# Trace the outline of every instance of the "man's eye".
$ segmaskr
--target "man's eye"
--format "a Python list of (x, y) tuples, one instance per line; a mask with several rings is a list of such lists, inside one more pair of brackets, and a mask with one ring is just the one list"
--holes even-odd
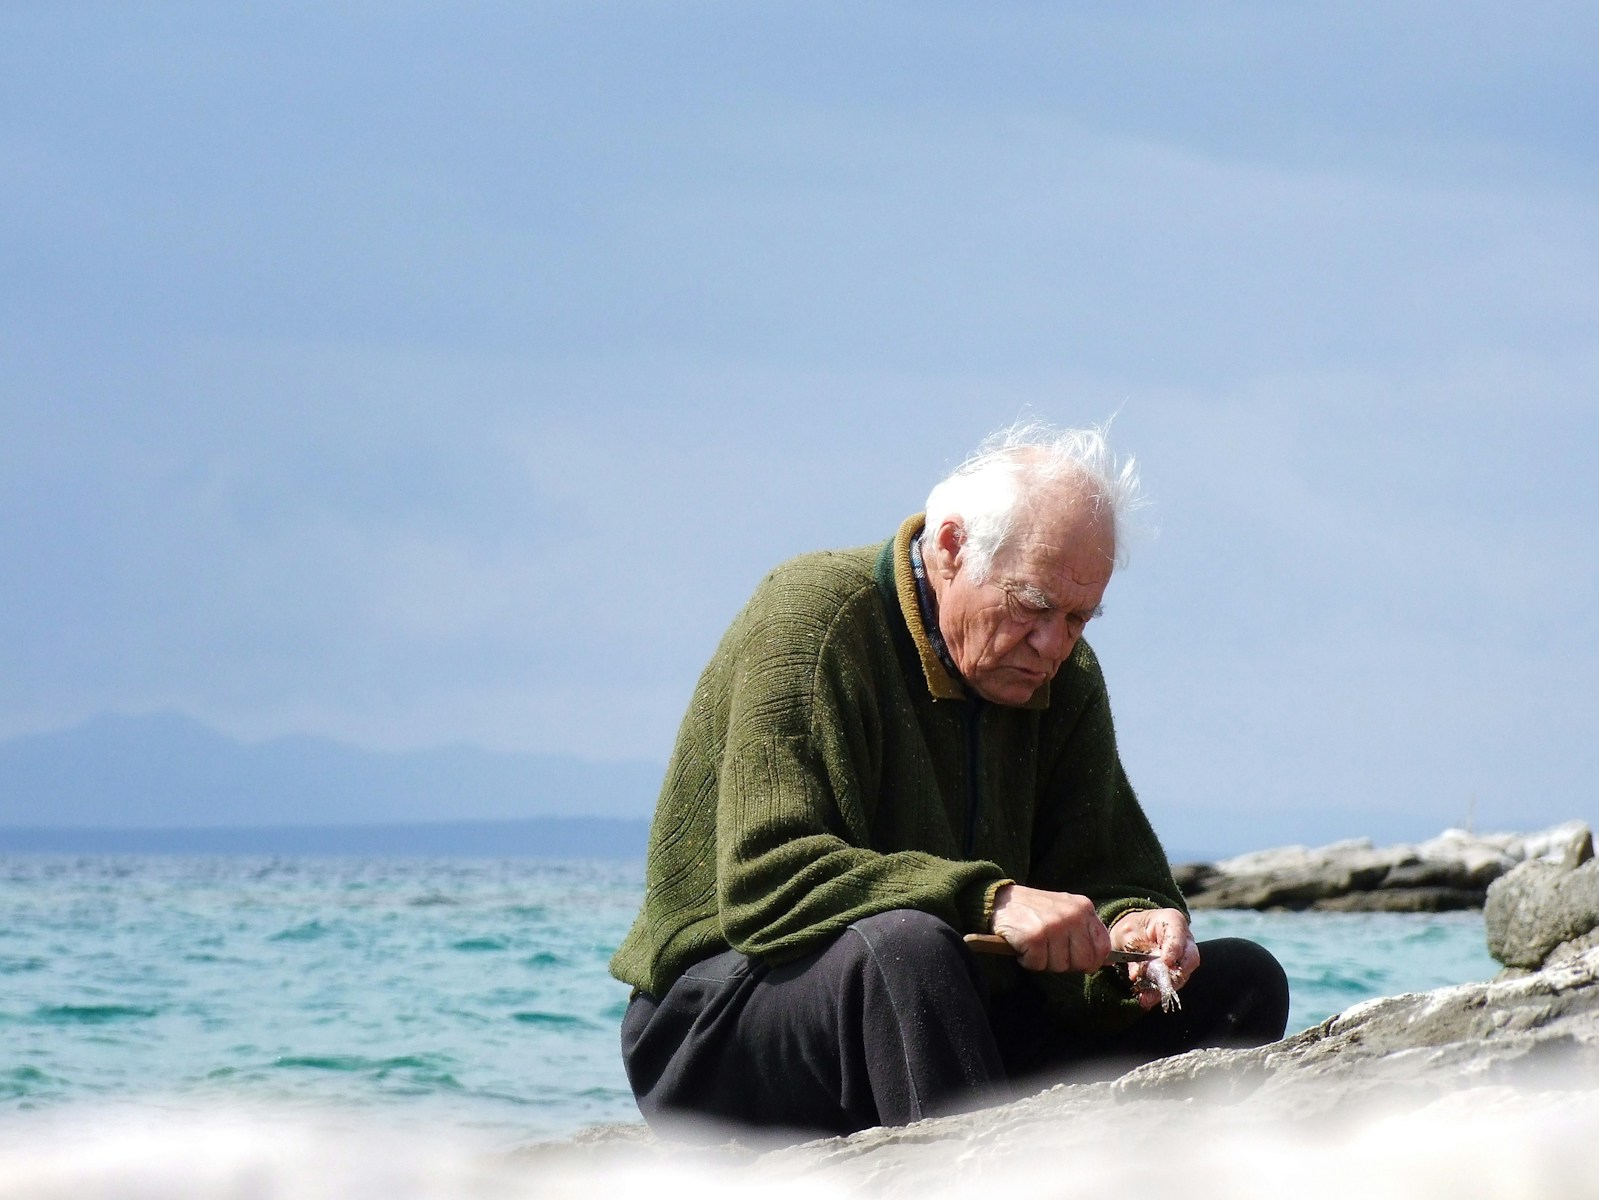
[(1007, 592), (1008, 607), (1013, 615), (1025, 619), (1035, 619), (1050, 610), (1038, 606), (1020, 597), (1014, 592)]

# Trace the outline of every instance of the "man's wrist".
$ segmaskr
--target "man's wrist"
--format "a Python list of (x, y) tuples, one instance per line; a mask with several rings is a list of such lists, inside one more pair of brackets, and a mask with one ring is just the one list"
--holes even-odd
[(1129, 917), (1150, 912), (1155, 910), (1151, 908), (1139, 907), (1125, 909), (1112, 918), (1107, 927), (1112, 934), (1120, 924)]
[(1010, 879), (1002, 879), (995, 882), (985, 889), (982, 919), (977, 932), (988, 933), (994, 932), (994, 921), (997, 910), (1003, 902), (1001, 895), (1014, 885), (1015, 881)]

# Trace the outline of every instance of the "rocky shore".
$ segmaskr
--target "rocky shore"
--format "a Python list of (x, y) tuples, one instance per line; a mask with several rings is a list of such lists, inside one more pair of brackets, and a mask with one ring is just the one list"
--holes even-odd
[(1354, 893), (1353, 884), (1315, 889), (1312, 875), (1363, 874), (1365, 891), (1441, 888), (1480, 895), (1492, 953), (1506, 968), (1495, 980), (1367, 1001), (1270, 1046), (1246, 1050), (1203, 1050), (1149, 1064), (1112, 1081), (1068, 1083), (1000, 1107), (759, 1154), (735, 1145), (695, 1153), (668, 1149), (639, 1130), (596, 1131), (553, 1158), (534, 1152), (550, 1194), (577, 1193), (601, 1161), (608, 1173), (641, 1172), (658, 1185), (731, 1195), (758, 1185), (791, 1196), (965, 1197), (981, 1192), (1067, 1197), (1164, 1191), (1191, 1196), (1406, 1196), (1599, 1196), (1589, 1148), (1599, 1139), (1599, 868), (1586, 826), (1576, 822), (1524, 838), (1477, 839), (1448, 835), (1417, 847), (1380, 851), (1361, 845), (1249, 856), (1214, 867), (1236, 896), (1265, 896), (1267, 875), (1291, 873), (1301, 882), (1279, 906), (1307, 907)]
[(1570, 868), (1592, 857), (1594, 840), (1586, 822), (1573, 821), (1532, 834), (1475, 834), (1454, 828), (1422, 843), (1375, 847), (1369, 839), (1351, 839), (1316, 848), (1293, 846), (1255, 852), (1214, 863), (1188, 863), (1175, 867), (1177, 878), (1192, 909), (1220, 909), (1429, 912), (1483, 908), (1491, 885), (1523, 862), (1540, 862), (1552, 869)]
[[(1298, 1147), (1346, 1138), (1369, 1140), (1374, 1122), (1434, 1139), (1409, 1145), (1410, 1169), (1400, 1171), (1415, 1194), (1528, 1194), (1547, 1166), (1528, 1161), (1518, 1170), (1517, 1131), (1534, 1147), (1540, 1130), (1599, 1135), (1599, 869), (1586, 826), (1576, 823), (1543, 834), (1492, 844), (1496, 864), (1513, 855), (1517, 860), (1484, 885), (1490, 951), (1507, 969), (1494, 981), (1368, 1001), (1269, 1047), (1199, 1051), (1146, 1065), (1112, 1082), (1065, 1085), (998, 1109), (799, 1147), (767, 1158), (891, 1196), (945, 1190), (952, 1174), (976, 1181), (992, 1174), (1048, 1178), (1076, 1151), (1099, 1165), (1147, 1160), (1149, 1139), (1193, 1156), (1246, 1195), (1260, 1193), (1237, 1160), (1217, 1160), (1216, 1147)], [(1402, 858), (1439, 863), (1441, 846), (1459, 846), (1456, 858), (1487, 862), (1476, 844), (1447, 836)], [(1588, 1168), (1563, 1178), (1557, 1189), (1568, 1195), (1595, 1195), (1599, 1185)], [(1492, 1150), (1485, 1156), (1461, 1131), (1473, 1132), (1483, 1120)], [(1464, 1164), (1478, 1172), (1449, 1190), (1435, 1185)], [(1301, 1178), (1286, 1190), (1320, 1195), (1318, 1180)], [(1427, 1169), (1418, 1182), (1416, 1155)]]

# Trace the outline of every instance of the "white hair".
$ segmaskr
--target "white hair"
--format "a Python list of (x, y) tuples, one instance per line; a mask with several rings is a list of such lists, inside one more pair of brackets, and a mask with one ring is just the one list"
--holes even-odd
[(1038, 423), (1022, 423), (1000, 430), (986, 438), (976, 452), (933, 488), (927, 499), (922, 552), (929, 553), (938, 527), (951, 516), (957, 518), (965, 534), (961, 549), (967, 566), (979, 581), (986, 579), (996, 554), (1004, 547), (1019, 514), (1050, 498), (1075, 493), (1073, 503), (1086, 501), (1110, 522), (1117, 567), (1125, 563), (1124, 536), (1133, 513), (1145, 504), (1134, 458), (1117, 461), (1106, 442), (1107, 425), (1081, 429), (1058, 429)]

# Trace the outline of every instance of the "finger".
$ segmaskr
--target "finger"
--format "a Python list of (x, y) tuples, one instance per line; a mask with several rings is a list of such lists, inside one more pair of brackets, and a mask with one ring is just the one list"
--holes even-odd
[(1186, 921), (1177, 919), (1173, 921), (1169, 944), (1176, 965), (1186, 966), (1191, 956), (1197, 958), (1197, 947), (1190, 928)]
[(1076, 965), (1076, 955), (1073, 945), (1073, 931), (1068, 928), (1059, 931), (1058, 935), (1051, 940), (1050, 970), (1054, 972), (1066, 972), (1079, 969)]
[(1020, 960), (1021, 965), (1026, 969), (1032, 971), (1041, 971), (1049, 969), (1050, 964), (1048, 947), (1033, 946)]
[(1007, 929), (1002, 933), (1017, 952), (1020, 965), (1025, 969), (1035, 971), (1043, 969), (1047, 966), (1049, 949), (1047, 940), (1036, 932), (1029, 935)]
[(1078, 926), (1071, 942), (1071, 970), (1092, 973), (1105, 965), (1105, 955), (1110, 954), (1110, 939), (1105, 934), (1105, 926), (1096, 922)]
[(1053, 964), (1058, 952), (1055, 945), (1056, 938), (1046, 926), (1032, 931), (1029, 941), (1030, 962), (1026, 964), (1029, 969), (1037, 971), (1048, 971), (1056, 969)]
[(1193, 942), (1187, 923), (1178, 912), (1162, 912), (1158, 922), (1156, 944), (1163, 960), (1172, 969), (1181, 969)]
[(1104, 966), (1110, 947), (1102, 925), (1091, 925), (1080, 935), (1079, 944), (1083, 957), (1083, 970), (1090, 972), (1099, 970)]
[(1092, 918), (1090, 929), (1092, 943), (1098, 965), (1102, 966), (1106, 957), (1112, 949), (1112, 942), (1109, 930), (1096, 914)]
[(1180, 966), (1181, 980), (1185, 982), (1201, 965), (1201, 956), (1194, 941), (1189, 937)]
[(1111, 948), (1109, 935), (1102, 924), (1097, 921), (1083, 930), (1077, 942), (1080, 956), (1078, 969), (1088, 972), (1096, 971), (1104, 967)]
[(1013, 926), (1009, 920), (1000, 920), (997, 912), (992, 928), (994, 933), (1004, 940), (1024, 968), (1029, 968), (1028, 956), (1034, 952), (1032, 940), (1020, 930)]

